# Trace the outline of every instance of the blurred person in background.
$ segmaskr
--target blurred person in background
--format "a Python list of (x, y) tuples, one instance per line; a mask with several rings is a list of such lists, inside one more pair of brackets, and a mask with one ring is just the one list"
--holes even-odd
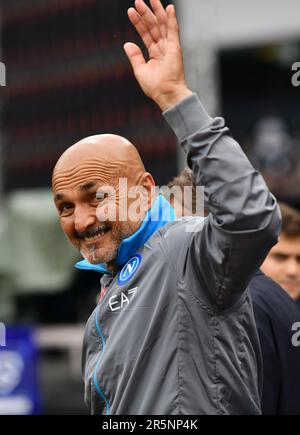
[(294, 301), (295, 299), (300, 309), (300, 212), (296, 209), (284, 203), (280, 203), (280, 208), (282, 216), (282, 225), (281, 234), (278, 242), (270, 251), (261, 267), (262, 271), (280, 285), (290, 296)]
[[(300, 360), (300, 341), (299, 348), (293, 338), (295, 326), (300, 320), (300, 312), (292, 298), (274, 281), (259, 270), (250, 279), (249, 288), (251, 293), (255, 318), (262, 350), (264, 371), (261, 397), (262, 415), (300, 415), (300, 378), (299, 374)], [(173, 193), (170, 197), (170, 201), (178, 218), (194, 214), (196, 207), (196, 188), (192, 171), (187, 168), (167, 184)], [(299, 217), (291, 208), (281, 204), (282, 211), (285, 228), (289, 227), (286, 223), (290, 214), (290, 230), (297, 228), (300, 232)], [(182, 203), (183, 197), (181, 193), (185, 187), (192, 187), (192, 201)], [(208, 213), (207, 207), (203, 212), (206, 217)], [(176, 191), (177, 186), (181, 189)]]
[(292, 156), (295, 142), (288, 132), (285, 123), (281, 118), (271, 116), (260, 119), (255, 128), (254, 149), (253, 148), (254, 156), (254, 160), (260, 170), (265, 171), (269, 174), (275, 176), (285, 175), (291, 172), (292, 166)]
[[(85, 258), (81, 267), (102, 272), (100, 302), (87, 322), (83, 350), (83, 369), (86, 402), (93, 414), (162, 414), (260, 414), (260, 402), (258, 385), (261, 381), (261, 352), (250, 300), (246, 287), (249, 279), (279, 236), (280, 218), (276, 200), (268, 190), (261, 176), (254, 169), (239, 146), (231, 137), (222, 118), (210, 118), (197, 97), (190, 91), (185, 80), (178, 26), (173, 5), (164, 9), (159, 0), (151, 0), (151, 9), (141, 0), (136, 0), (135, 7), (128, 10), (129, 19), (141, 37), (148, 51), (149, 61), (145, 60), (139, 47), (131, 42), (124, 46), (136, 78), (144, 93), (158, 105), (185, 150), (198, 185), (206, 184), (210, 200), (210, 218), (205, 221), (200, 217), (192, 218), (194, 231), (186, 231), (185, 222), (176, 221), (169, 203), (160, 195), (153, 195), (154, 182), (152, 176), (146, 172), (137, 150), (126, 139), (112, 135), (100, 135), (84, 139), (68, 149), (59, 160), (53, 172), (53, 194), (64, 232)], [(135, 220), (128, 215), (132, 200), (122, 207), (121, 202), (129, 193), (118, 187), (119, 177), (125, 177), (129, 187), (141, 187), (141, 214)], [(118, 216), (116, 220), (104, 218), (105, 212), (111, 205), (115, 206)], [(113, 198), (106, 187), (112, 188), (118, 194)], [(120, 220), (124, 212), (127, 219)]]

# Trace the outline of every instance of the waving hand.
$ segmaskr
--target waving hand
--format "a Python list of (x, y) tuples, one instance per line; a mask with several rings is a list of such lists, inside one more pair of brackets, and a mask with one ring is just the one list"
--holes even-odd
[(139, 34), (148, 52), (149, 59), (145, 60), (141, 50), (135, 43), (128, 42), (124, 45), (124, 49), (131, 64), (136, 78), (144, 93), (156, 102), (163, 111), (172, 106), (191, 93), (186, 84), (182, 56), (182, 51), (179, 36), (179, 29), (174, 6), (170, 5), (164, 10), (160, 0), (150, 0), (151, 8), (147, 6), (143, 0), (135, 0), (135, 8), (128, 9), (128, 16), (131, 22)]

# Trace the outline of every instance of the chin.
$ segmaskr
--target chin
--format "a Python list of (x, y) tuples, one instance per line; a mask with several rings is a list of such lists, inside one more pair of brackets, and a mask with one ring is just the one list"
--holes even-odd
[(101, 260), (103, 259), (94, 258), (90, 256), (84, 256), (84, 257), (90, 264), (97, 265), (101, 263), (103, 263), (105, 262)]
[(117, 247), (114, 251), (110, 250), (109, 252), (101, 252), (101, 249), (95, 247), (97, 246), (91, 246), (93, 247), (87, 249), (81, 250), (81, 254), (89, 263), (93, 264), (97, 264), (104, 263), (106, 264), (116, 259), (117, 253)]

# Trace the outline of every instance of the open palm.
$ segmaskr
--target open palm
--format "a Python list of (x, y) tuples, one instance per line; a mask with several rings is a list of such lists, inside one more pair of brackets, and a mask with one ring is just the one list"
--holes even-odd
[(178, 99), (190, 93), (187, 89), (185, 80), (178, 26), (174, 6), (168, 6), (165, 10), (159, 0), (150, 0), (152, 9), (146, 5), (143, 0), (135, 0), (135, 8), (128, 9), (128, 16), (131, 22), (141, 37), (148, 51), (149, 60), (146, 61), (141, 50), (136, 44), (131, 43), (127, 43), (123, 46), (132, 66), (135, 76), (143, 91), (147, 96), (151, 98), (164, 110)]

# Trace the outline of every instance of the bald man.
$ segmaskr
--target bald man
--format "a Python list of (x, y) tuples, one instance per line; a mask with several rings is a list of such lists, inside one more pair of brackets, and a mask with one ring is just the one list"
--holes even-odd
[[(77, 267), (102, 273), (100, 301), (87, 323), (83, 349), (83, 375), (85, 383), (85, 400), (93, 414), (113, 415), (118, 414), (174, 415), (189, 414), (260, 414), (259, 388), (262, 370), (261, 353), (250, 299), (246, 288), (250, 278), (278, 239), (280, 220), (276, 202), (261, 177), (253, 168), (238, 145), (231, 137), (222, 118), (211, 119), (194, 93), (190, 91), (185, 81), (178, 27), (174, 7), (163, 8), (159, 0), (151, 0), (151, 9), (141, 0), (136, 0), (135, 7), (129, 9), (128, 16), (147, 48), (149, 60), (145, 60), (139, 47), (129, 42), (124, 47), (137, 80), (145, 94), (159, 106), (187, 154), (188, 162), (199, 185), (205, 185), (210, 207), (210, 218), (191, 217), (176, 221), (173, 207), (153, 190), (154, 182), (150, 174), (146, 172), (135, 148), (123, 138), (109, 135), (87, 138), (68, 149), (56, 165), (53, 176), (53, 193), (64, 231), (85, 258)], [(138, 191), (139, 201), (132, 194), (134, 189)]]
[[(53, 172), (53, 185), (54, 199), (61, 218), (61, 223), (64, 231), (75, 247), (79, 249), (84, 258), (92, 264), (106, 263), (109, 270), (114, 270), (118, 248), (122, 240), (134, 233), (140, 226), (140, 220), (134, 220), (128, 212), (134, 199), (128, 197), (127, 187), (140, 186), (145, 196), (143, 204), (144, 210), (143, 217), (153, 201), (151, 194), (155, 184), (151, 174), (147, 173), (136, 149), (130, 142), (119, 136), (106, 134), (85, 138), (68, 149), (61, 157), (57, 163)], [(119, 203), (128, 202), (128, 208), (123, 211), (123, 219), (119, 219)], [(116, 211), (113, 215), (114, 220), (106, 220), (106, 212), (108, 200), (110, 210)], [(126, 180), (126, 184), (118, 182), (120, 179)]]

